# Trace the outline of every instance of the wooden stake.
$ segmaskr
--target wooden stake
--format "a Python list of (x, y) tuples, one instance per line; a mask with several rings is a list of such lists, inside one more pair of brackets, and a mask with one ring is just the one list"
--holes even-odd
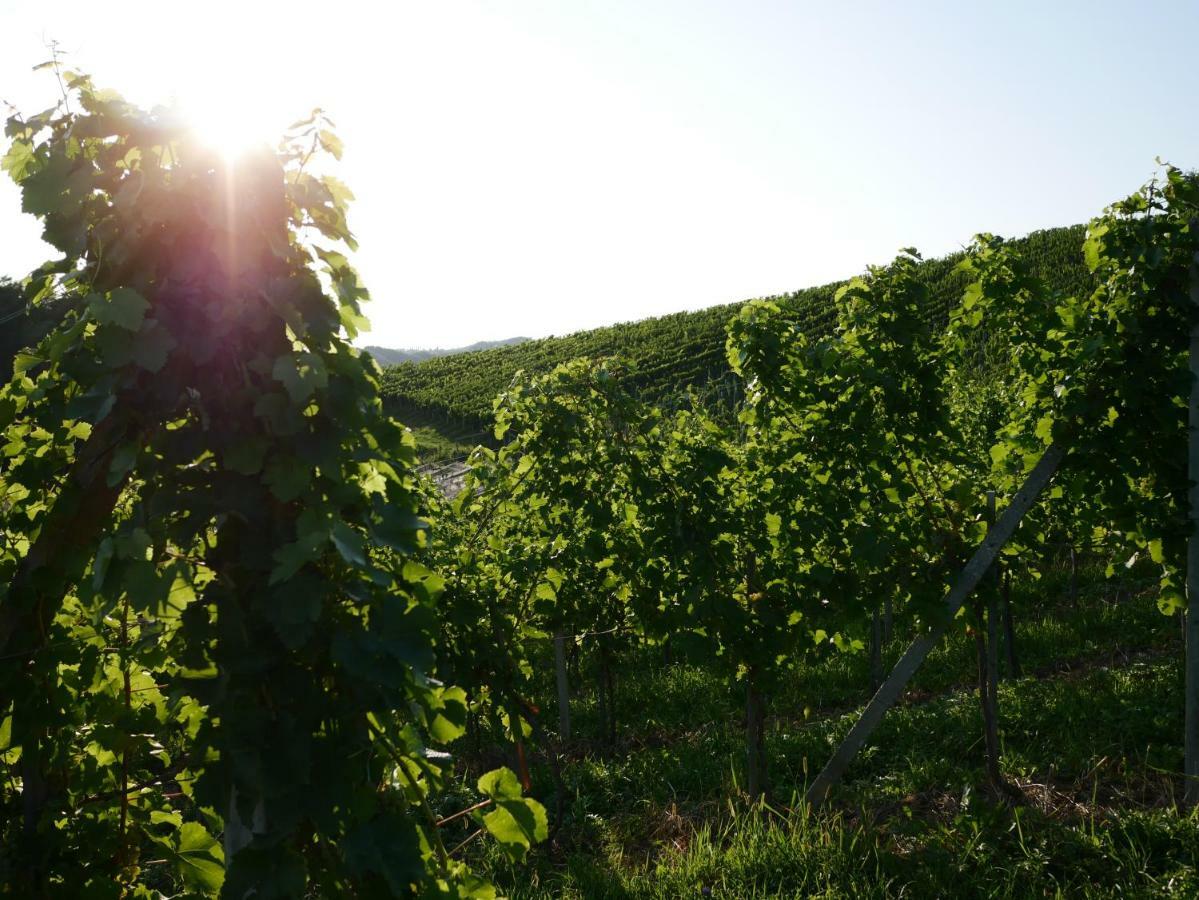
[[(987, 684), (992, 712), (995, 719), (995, 727), (998, 728), (999, 709), (997, 692), (999, 663), (998, 656), (999, 641), (998, 634), (998, 604), (1000, 585), (1002, 574), (1002, 563), (998, 561), (994, 564), (987, 592), (987, 649), (986, 664)], [(994, 527), (996, 514), (996, 496), (994, 491), (987, 492), (988, 519), (988, 530)], [(998, 745), (996, 736), (996, 755), (998, 758)]]
[(882, 654), (883, 632), (882, 618), (878, 607), (873, 611), (870, 641), (870, 677), (872, 694), (877, 691), (883, 680), (883, 665)]
[(1190, 292), (1192, 311), (1189, 360), (1191, 379), (1188, 419), (1188, 458), (1190, 535), (1188, 540), (1186, 574), (1187, 609), (1186, 614), (1184, 757), (1184, 805), (1191, 809), (1199, 805), (1199, 252), (1192, 262)]
[(1078, 567), (1077, 550), (1072, 540), (1069, 549), (1069, 558), (1070, 566), (1068, 594), (1072, 608), (1077, 609), (1078, 605), (1078, 580), (1077, 569)]
[(751, 799), (756, 801), (766, 793), (766, 761), (764, 741), (764, 723), (765, 715), (763, 699), (756, 683), (755, 673), (751, 670), (746, 677), (746, 740), (747, 762), (747, 791)]
[(569, 741), (571, 736), (571, 729), (569, 699), (569, 685), (567, 676), (566, 655), (566, 635), (561, 629), (554, 634), (554, 646), (559, 722), (559, 734), (562, 741)]
[(1002, 590), (1003, 596), (1003, 612), (1005, 639), (1006, 667), (1006, 677), (1012, 679), (1021, 677), (1022, 673), (1017, 654), (1014, 625), (1011, 604), (1011, 572), (1010, 567), (1003, 572)]

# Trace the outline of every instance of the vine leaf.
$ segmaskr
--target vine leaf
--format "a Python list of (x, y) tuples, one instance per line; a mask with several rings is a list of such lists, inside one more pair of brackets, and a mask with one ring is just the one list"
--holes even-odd
[(155, 842), (164, 850), (167, 858), (187, 887), (208, 896), (213, 896), (218, 893), (224, 879), (224, 856), (219, 844), (198, 822), (186, 822), (176, 831), (171, 833), (165, 838), (155, 838)]
[(548, 833), (548, 821), (544, 807), (532, 798), (522, 798), (520, 786), (514, 771), (504, 767), (483, 775), (478, 782), (478, 790), (494, 802), (496, 808), (482, 816), (482, 824), (512, 858), (520, 859), (534, 842), (547, 839)]
[(133, 289), (122, 287), (113, 290), (106, 295), (92, 294), (89, 298), (89, 308), (97, 321), (103, 324), (113, 324), (126, 330), (135, 332), (139, 330), (150, 305), (146, 299)]

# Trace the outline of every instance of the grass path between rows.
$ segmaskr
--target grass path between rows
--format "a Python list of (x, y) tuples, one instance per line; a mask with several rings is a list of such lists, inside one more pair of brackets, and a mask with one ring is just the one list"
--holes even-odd
[[(1095, 593), (1076, 605), (1057, 604), (1036, 617), (1026, 614), (1017, 634), (1026, 675), (1000, 684), (1004, 775), (1024, 793), (1015, 806), (992, 798), (983, 778), (980, 715), (969, 677), (973, 648), (963, 634), (940, 647), (848, 772), (827, 813), (807, 817), (797, 801), (809, 779), (852, 724), (866, 699), (866, 668), (860, 654), (819, 660), (795, 673), (794, 688), (775, 697), (768, 742), (771, 797), (768, 805), (753, 809), (740, 798), (742, 714), (737, 689), (705, 666), (656, 666), (650, 657), (627, 660), (621, 698), (622, 740), (607, 750), (582, 739), (571, 747), (565, 767), (565, 816), (553, 840), (517, 866), (496, 855), (476, 859), (512, 897), (1199, 897), (1199, 820), (1179, 814), (1183, 672), (1177, 623), (1160, 615), (1143, 593), (1113, 601)], [(577, 699), (579, 734), (588, 735), (594, 704), (585, 694)], [(551, 791), (545, 768), (535, 771), (535, 791)]]

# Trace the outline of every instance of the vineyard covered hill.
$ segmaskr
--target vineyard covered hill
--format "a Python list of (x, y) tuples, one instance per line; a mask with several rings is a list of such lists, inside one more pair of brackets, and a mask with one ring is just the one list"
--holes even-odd
[[(683, 406), (691, 390), (710, 408), (727, 408), (740, 388), (727, 363), (725, 350), (726, 324), (742, 303), (730, 303), (697, 311), (678, 313), (475, 352), (444, 356), (419, 363), (406, 363), (385, 368), (383, 391), (390, 413), (415, 429), (425, 457), (447, 456), (488, 439), (493, 399), (510, 384), (516, 372), (542, 373), (567, 360), (583, 356), (600, 357), (618, 354), (636, 370), (634, 381), (642, 400), (668, 408)], [(1089, 290), (1090, 278), (1081, 251), (1085, 227), (1077, 225), (1034, 232), (1014, 242), (1052, 288), (1066, 293)], [(818, 335), (834, 322), (833, 297), (844, 281), (801, 290), (775, 299)], [(931, 289), (929, 316), (940, 317), (958, 300), (968, 278), (956, 270), (961, 253), (926, 261), (922, 266)]]

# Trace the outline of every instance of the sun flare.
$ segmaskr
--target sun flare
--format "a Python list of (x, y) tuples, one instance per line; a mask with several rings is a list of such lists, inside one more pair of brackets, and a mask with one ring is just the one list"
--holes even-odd
[(273, 145), (280, 139), (267, 123), (271, 118), (231, 93), (216, 93), (187, 99), (180, 103), (181, 114), (198, 143), (216, 152), (227, 162), (232, 162), (265, 145)]

